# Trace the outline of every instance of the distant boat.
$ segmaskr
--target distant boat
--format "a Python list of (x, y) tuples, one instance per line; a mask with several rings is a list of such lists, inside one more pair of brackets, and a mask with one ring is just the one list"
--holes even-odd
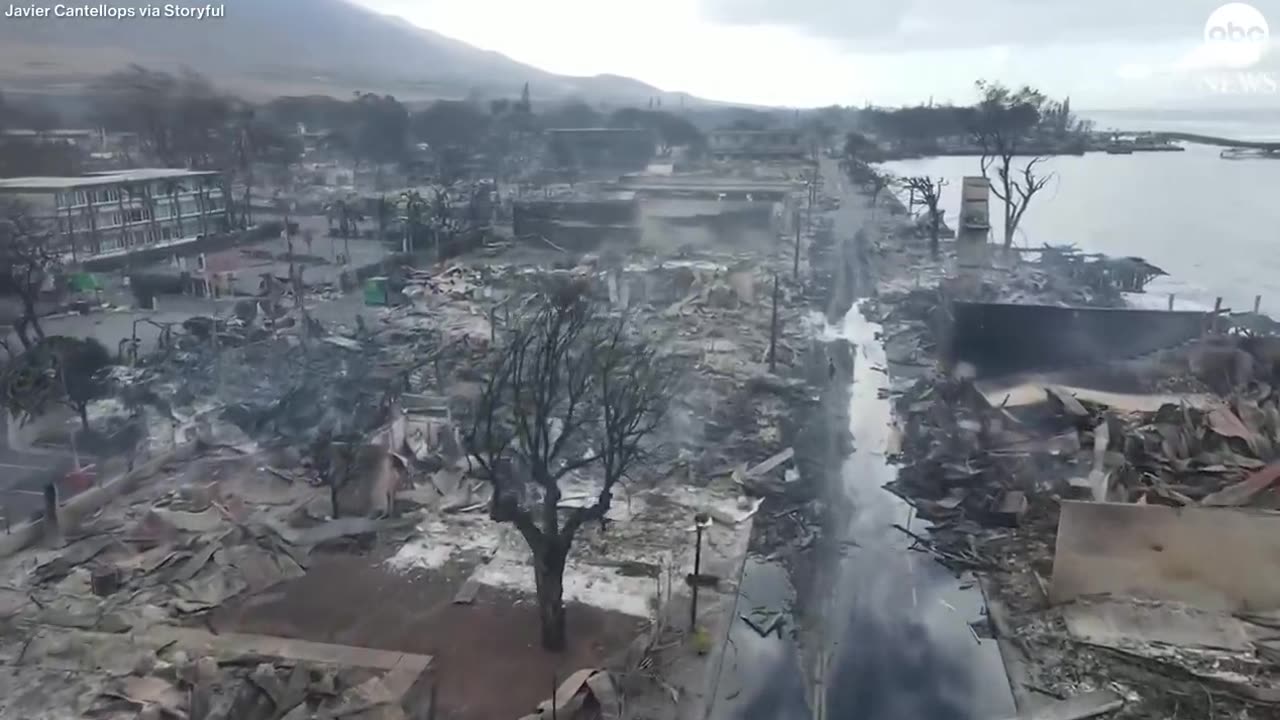
[(1220, 158), (1232, 160), (1251, 159), (1280, 159), (1280, 152), (1255, 148), (1248, 148), (1232, 147), (1224, 150), (1220, 152)]
[(1134, 153), (1134, 146), (1130, 144), (1112, 144), (1105, 147), (1105, 151), (1107, 154), (1120, 155), (1129, 155)]

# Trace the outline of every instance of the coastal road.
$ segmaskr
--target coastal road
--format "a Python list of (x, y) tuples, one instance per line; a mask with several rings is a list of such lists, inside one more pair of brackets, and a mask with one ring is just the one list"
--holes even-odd
[[(825, 329), (829, 340), (846, 342), (852, 382), (839, 390), (844, 416), (855, 450), (829, 470), (829, 502), (838, 509), (827, 531), (829, 547), (841, 548), (820, 572), (818, 592), (824, 592), (822, 646), (817, 653), (811, 699), (814, 719), (891, 720), (908, 717), (923, 720), (976, 720), (1015, 714), (995, 641), (978, 640), (969, 625), (982, 617), (982, 601), (977, 589), (968, 588), (927, 555), (909, 551), (909, 540), (892, 526), (923, 528), (908, 505), (882, 487), (895, 477), (896, 469), (887, 462), (894, 443), (887, 358), (877, 336), (882, 328), (864, 319), (856, 305)], [(841, 208), (833, 213), (836, 240), (848, 240), (864, 227), (870, 233), (868, 202), (850, 187), (833, 159), (822, 159), (827, 193), (841, 197)], [(837, 297), (844, 293), (855, 301), (870, 292), (868, 268), (860, 266), (856, 253), (849, 253)]]
[[(815, 260), (836, 269), (827, 320), (817, 343), (823, 355), (816, 384), (825, 388), (796, 448), (807, 481), (817, 483), (828, 515), (820, 542), (806, 552), (813, 569), (805, 587), (792, 589), (782, 568), (762, 558), (749, 558), (739, 593), (739, 613), (797, 606), (805, 613), (799, 646), (780, 638), (760, 638), (739, 622), (731, 630), (730, 670), (722, 676), (712, 720), (984, 720), (1016, 714), (995, 641), (979, 640), (969, 624), (982, 618), (982, 596), (926, 555), (910, 551), (907, 539), (893, 524), (923, 531), (908, 505), (882, 487), (895, 477), (896, 468), (887, 462), (894, 438), (886, 359), (876, 325), (865, 320), (854, 303), (871, 290), (870, 268), (860, 263), (854, 238), (859, 229), (871, 232), (868, 202), (846, 181), (834, 160), (822, 159), (825, 193), (840, 197), (842, 206), (829, 214), (835, 224), (836, 251)], [(838, 371), (828, 380), (827, 357)]]

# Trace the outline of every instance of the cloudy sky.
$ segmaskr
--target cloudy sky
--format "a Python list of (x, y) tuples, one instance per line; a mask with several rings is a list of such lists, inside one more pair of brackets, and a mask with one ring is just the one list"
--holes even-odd
[[(580, 75), (612, 73), (709, 98), (782, 106), (912, 102), (926, 99), (967, 101), (976, 77), (996, 78), (1008, 83), (1032, 83), (1056, 96), (1071, 95), (1077, 107), (1126, 108), (1157, 106), (1280, 106), (1280, 92), (1268, 92), (1260, 73), (1280, 70), (1279, 53), (1271, 52), (1259, 62), (1224, 64), (1205, 44), (1206, 22), (1222, 0), (645, 0), (357, 0), (363, 4), (464, 41), (558, 73)], [(1280, 31), (1280, 0), (1254, 0), (1253, 6)]]

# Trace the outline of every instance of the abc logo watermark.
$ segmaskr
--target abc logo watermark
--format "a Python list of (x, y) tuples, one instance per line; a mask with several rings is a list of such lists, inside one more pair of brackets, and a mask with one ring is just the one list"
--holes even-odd
[(1213, 64), (1221, 67), (1242, 69), (1257, 64), (1267, 52), (1270, 42), (1269, 26), (1265, 17), (1258, 9), (1246, 3), (1233, 2), (1221, 6), (1212, 12), (1206, 22), (1204, 30), (1204, 48)]

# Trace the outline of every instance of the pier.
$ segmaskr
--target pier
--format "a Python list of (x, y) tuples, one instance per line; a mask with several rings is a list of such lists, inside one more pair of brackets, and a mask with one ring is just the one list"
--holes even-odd
[(1229, 148), (1253, 149), (1271, 152), (1280, 152), (1280, 142), (1239, 140), (1201, 134), (1177, 132), (1147, 132), (1141, 133), (1127, 132), (1125, 133), (1117, 133), (1118, 136), (1139, 138), (1143, 137), (1170, 142), (1185, 142)]

